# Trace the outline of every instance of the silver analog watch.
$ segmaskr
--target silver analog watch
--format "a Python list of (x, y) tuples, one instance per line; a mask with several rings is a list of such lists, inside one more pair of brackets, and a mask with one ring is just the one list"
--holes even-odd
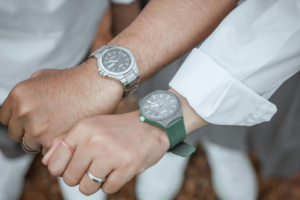
[(100, 75), (107, 77), (113, 78), (121, 81), (124, 86), (124, 92), (123, 99), (124, 99), (131, 94), (137, 89), (139, 85), (140, 77), (139, 73), (134, 56), (129, 50), (123, 47), (112, 45), (107, 45), (109, 46), (104, 46), (100, 48), (90, 55), (90, 57), (95, 57), (97, 60)]

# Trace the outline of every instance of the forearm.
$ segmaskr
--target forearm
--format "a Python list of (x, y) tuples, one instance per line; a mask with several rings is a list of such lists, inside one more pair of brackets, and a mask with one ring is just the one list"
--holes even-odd
[(134, 21), (139, 14), (141, 10), (138, 0), (136, 0), (136, 1), (128, 5), (116, 4), (112, 4), (112, 32), (114, 36), (118, 35), (120, 33)]
[(206, 38), (218, 25), (222, 20), (234, 7), (237, 1), (238, 0), (192, 0), (188, 1), (174, 0), (170, 1), (166, 0), (152, 0), (145, 8), (136, 20), (126, 29), (109, 43), (111, 45), (117, 45), (122, 46), (132, 51), (135, 56), (136, 61), (139, 68), (140, 77), (142, 82), (146, 80), (167, 65), (187, 52)]

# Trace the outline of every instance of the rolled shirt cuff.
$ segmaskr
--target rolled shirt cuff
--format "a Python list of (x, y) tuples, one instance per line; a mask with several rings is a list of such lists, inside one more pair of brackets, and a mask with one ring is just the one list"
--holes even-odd
[(234, 77), (226, 70), (205, 53), (199, 49), (194, 49), (186, 60), (170, 83), (170, 87), (177, 91), (181, 95), (186, 98), (192, 108), (205, 120), (210, 123), (220, 125), (230, 125), (251, 126), (262, 122), (269, 121), (276, 112), (277, 111), (276, 106), (264, 98), (260, 96), (248, 87)]

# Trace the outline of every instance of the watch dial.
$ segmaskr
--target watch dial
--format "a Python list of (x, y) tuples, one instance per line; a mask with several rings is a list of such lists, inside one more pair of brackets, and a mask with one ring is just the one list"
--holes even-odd
[(106, 52), (102, 58), (102, 63), (105, 68), (110, 71), (113, 72), (117, 73), (122, 72), (129, 68), (131, 63), (131, 58), (129, 54), (125, 51), (121, 49), (115, 48), (117, 49), (111, 49)]
[(162, 93), (155, 93), (150, 96), (145, 100), (143, 106), (142, 104), (143, 114), (147, 117), (158, 119), (167, 118), (168, 116), (172, 116), (176, 111), (179, 105), (178, 104), (178, 100), (172, 95), (174, 94)]

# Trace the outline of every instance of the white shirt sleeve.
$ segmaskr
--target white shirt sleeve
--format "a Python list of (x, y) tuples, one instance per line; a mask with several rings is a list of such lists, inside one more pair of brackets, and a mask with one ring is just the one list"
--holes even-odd
[(111, 0), (112, 3), (117, 4), (130, 4), (136, 0)]
[(299, 71), (300, 67), (300, 0), (248, 0), (229, 14), (214, 32), (203, 44), (199, 49), (194, 49), (183, 64), (178, 72), (170, 83), (170, 86), (187, 99), (191, 107), (205, 120), (213, 124), (226, 125), (236, 125), (251, 126), (265, 121), (269, 121), (276, 112), (276, 106), (267, 100), (283, 82)]

